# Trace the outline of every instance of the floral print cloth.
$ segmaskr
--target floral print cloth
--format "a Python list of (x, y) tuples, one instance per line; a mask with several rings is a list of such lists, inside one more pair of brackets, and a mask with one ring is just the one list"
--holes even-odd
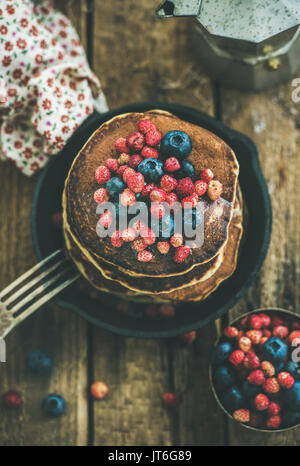
[(90, 68), (76, 32), (67, 18), (61, 13), (54, 9), (51, 1), (33, 2), (29, 0), (0, 0), (0, 160), (12, 160), (23, 173), (30, 176), (46, 164), (50, 156), (59, 152), (72, 134), (94, 109), (100, 112), (107, 111), (105, 98), (97, 78)]

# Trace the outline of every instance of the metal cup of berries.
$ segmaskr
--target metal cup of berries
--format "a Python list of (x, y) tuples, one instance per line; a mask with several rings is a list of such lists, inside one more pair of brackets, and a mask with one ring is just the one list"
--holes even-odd
[(300, 317), (292, 312), (277, 308), (265, 308), (256, 310), (240, 317), (225, 328), (217, 341), (213, 352), (209, 370), (209, 374), (212, 390), (220, 407), (228, 416), (247, 428), (264, 432), (289, 430), (300, 425)]

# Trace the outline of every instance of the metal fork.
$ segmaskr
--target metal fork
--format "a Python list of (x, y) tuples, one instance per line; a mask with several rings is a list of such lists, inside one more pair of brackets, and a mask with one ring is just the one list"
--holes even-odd
[(76, 280), (80, 275), (77, 269), (67, 261), (62, 250), (57, 250), (29, 270), (0, 292), (0, 338), (3, 338), (15, 327), (35, 311)]

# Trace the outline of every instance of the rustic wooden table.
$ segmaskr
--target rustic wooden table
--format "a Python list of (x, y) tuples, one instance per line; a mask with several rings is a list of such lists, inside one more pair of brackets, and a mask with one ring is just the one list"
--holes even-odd
[[(47, 305), (7, 337), (7, 362), (0, 364), (0, 394), (9, 389), (21, 390), (25, 403), (20, 411), (12, 412), (1, 409), (0, 445), (275, 445), (297, 445), (299, 430), (276, 434), (261, 434), (249, 431), (226, 419), (212, 396), (208, 380), (208, 357), (216, 336), (214, 323), (201, 330), (194, 345), (185, 346), (176, 341), (150, 341), (119, 337), (92, 327), (75, 315), (62, 309)], [(275, 305), (300, 312), (300, 235), (299, 206), (300, 186), (299, 179), (300, 161), (298, 151), (299, 144), (300, 108), (291, 99), (291, 82), (260, 94), (250, 94), (216, 88), (202, 70), (190, 48), (191, 21), (186, 19), (163, 21), (155, 20), (154, 9), (160, 0), (125, 0), (103, 1), (70, 0), (56, 3), (71, 17), (93, 62), (94, 69), (100, 78), (111, 108), (142, 100), (159, 100), (189, 105), (220, 118), (228, 125), (250, 136), (259, 148), (261, 162), (272, 198), (274, 217), (271, 247), (259, 278), (247, 295), (230, 313), (230, 318), (260, 306)], [(35, 263), (29, 221), (32, 198), (36, 180), (25, 178), (10, 162), (0, 164), (0, 289)], [(26, 354), (34, 348), (44, 348), (54, 355), (55, 367), (51, 378), (34, 378), (26, 369)], [(41, 416), (40, 401), (48, 393), (54, 391), (63, 394), (68, 402), (67, 413), (61, 419), (49, 420)], [(94, 402), (86, 395), (90, 382), (95, 379), (106, 381), (111, 392), (103, 402)], [(177, 410), (169, 411), (162, 406), (161, 395), (167, 389), (181, 393), (182, 400)]]

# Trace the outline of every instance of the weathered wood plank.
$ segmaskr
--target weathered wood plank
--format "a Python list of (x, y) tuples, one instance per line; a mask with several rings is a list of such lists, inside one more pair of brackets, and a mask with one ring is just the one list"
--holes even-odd
[[(224, 91), (223, 107), (225, 123), (253, 138), (258, 147), (262, 166), (271, 193), (273, 208), (273, 229), (271, 245), (267, 258), (260, 276), (245, 298), (231, 311), (231, 317), (235, 317), (244, 312), (259, 307), (276, 306), (286, 308), (300, 313), (300, 258), (299, 254), (300, 236), (299, 203), (300, 193), (299, 174), (300, 164), (298, 151), (300, 138), (299, 125), (300, 106), (291, 101), (292, 88), (290, 83), (277, 88), (255, 95), (230, 91)], [(232, 423), (230, 429), (230, 443), (236, 445), (295, 445), (299, 444), (299, 429), (281, 434), (258, 434), (250, 432)]]

